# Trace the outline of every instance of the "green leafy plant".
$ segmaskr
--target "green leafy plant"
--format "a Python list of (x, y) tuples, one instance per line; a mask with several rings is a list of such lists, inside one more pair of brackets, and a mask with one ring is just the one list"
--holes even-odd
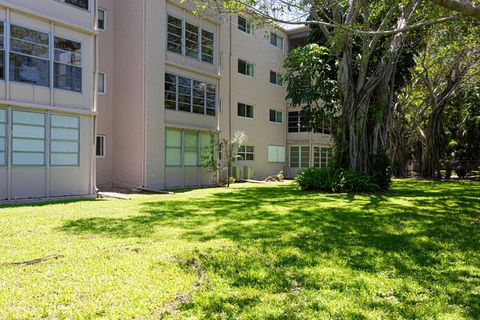
[(351, 170), (347, 170), (340, 168), (327, 167), (323, 168), (309, 168), (302, 171), (298, 174), (295, 181), (302, 191), (320, 191), (337, 193), (348, 192), (373, 192), (381, 189), (378, 184), (375, 183), (373, 177), (366, 174), (360, 173)]

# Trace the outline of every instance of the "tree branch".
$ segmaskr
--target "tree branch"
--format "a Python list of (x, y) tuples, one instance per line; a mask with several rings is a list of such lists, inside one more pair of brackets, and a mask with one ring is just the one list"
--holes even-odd
[(465, 16), (472, 17), (477, 18), (475, 19), (480, 19), (480, 7), (479, 5), (475, 5), (467, 1), (457, 0), (430, 0), (430, 2), (432, 2), (447, 9), (457, 12), (458, 12)]

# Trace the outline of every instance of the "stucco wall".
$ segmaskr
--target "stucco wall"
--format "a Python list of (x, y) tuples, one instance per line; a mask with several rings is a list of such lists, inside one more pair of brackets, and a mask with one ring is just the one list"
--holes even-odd
[(144, 13), (144, 0), (133, 1), (129, 0), (115, 0), (114, 37), (114, 45), (113, 56), (115, 68), (114, 75), (113, 123), (114, 145), (114, 155), (113, 164), (114, 172), (113, 183), (118, 186), (137, 187), (142, 186), (143, 182), (144, 138), (144, 107), (143, 103), (144, 93)]

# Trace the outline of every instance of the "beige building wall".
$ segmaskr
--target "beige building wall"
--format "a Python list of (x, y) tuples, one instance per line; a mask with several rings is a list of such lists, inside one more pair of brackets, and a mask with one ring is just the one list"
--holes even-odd
[(96, 157), (96, 176), (97, 186), (102, 189), (111, 187), (113, 183), (113, 172), (115, 153), (114, 143), (115, 139), (114, 130), (114, 95), (115, 91), (114, 80), (115, 79), (114, 72), (114, 49), (115, 15), (114, 6), (115, 0), (99, 0), (98, 4), (98, 8), (104, 10), (106, 14), (106, 23), (105, 30), (99, 30), (98, 40), (99, 44), (98, 50), (99, 64), (98, 70), (105, 75), (105, 93), (99, 93), (97, 97), (98, 101), (98, 109), (97, 126), (96, 135), (104, 137), (105, 144), (104, 155)]
[[(255, 30), (254, 34), (249, 34), (238, 29), (238, 16), (234, 16), (222, 25), (222, 36), (221, 49), (225, 58), (221, 74), (221, 95), (223, 108), (220, 118), (221, 138), (229, 139), (237, 131), (244, 131), (248, 137), (247, 146), (254, 146), (254, 161), (237, 161), (235, 166), (239, 167), (241, 175), (243, 178), (245, 166), (253, 168), (253, 179), (262, 179), (270, 175), (276, 174), (285, 169), (285, 163), (268, 162), (268, 146), (275, 146), (286, 147), (286, 127), (287, 119), (285, 98), (286, 94), (285, 86), (280, 86), (270, 83), (270, 70), (283, 75), (282, 64), (287, 52), (287, 37), (284, 31), (280, 30), (260, 29)], [(252, 78), (238, 72), (238, 59), (253, 63), (255, 67), (255, 74)], [(237, 110), (238, 102), (254, 106), (254, 115), (253, 119), (238, 116)], [(273, 32), (283, 38), (284, 43), (283, 50), (270, 43), (270, 32)], [(282, 112), (283, 122), (279, 123), (270, 122), (269, 115), (270, 109)]]
[[(157, 189), (176, 187), (191, 187), (212, 184), (212, 174), (202, 167), (166, 166), (166, 130), (182, 130), (186, 132), (213, 133), (221, 139), (229, 139), (238, 130), (245, 131), (248, 137), (247, 146), (254, 146), (254, 160), (243, 160), (236, 163), (242, 177), (246, 166), (253, 170), (252, 178), (259, 179), (284, 171), (290, 176), (288, 153), (290, 144), (302, 144), (306, 141), (303, 134), (297, 135), (287, 134), (288, 116), (285, 85), (281, 86), (270, 83), (270, 70), (283, 75), (282, 63), (288, 52), (288, 32), (284, 30), (257, 29), (253, 35), (238, 30), (238, 16), (219, 21), (216, 14), (193, 15), (186, 4), (178, 1), (152, 0), (100, 0), (99, 6), (107, 10), (107, 31), (100, 33), (100, 71), (107, 73), (107, 93), (99, 96), (99, 119), (97, 125), (97, 133), (106, 136), (107, 148), (106, 157), (97, 159), (97, 177), (99, 186), (142, 187)], [(164, 98), (166, 72), (172, 74), (215, 85), (217, 89), (217, 116), (211, 116), (166, 109)], [(214, 62), (209, 63), (167, 50), (167, 19), (169, 15), (213, 33), (215, 41)], [(255, 76), (251, 78), (237, 72), (238, 58), (255, 64)], [(254, 116), (252, 120), (237, 116), (237, 103), (254, 105)], [(284, 162), (269, 162), (268, 153), (269, 146), (284, 148)], [(271, 31), (283, 38), (283, 48), (278, 48), (270, 43)], [(270, 109), (282, 112), (283, 121), (279, 123), (270, 121)], [(328, 137), (313, 135), (307, 141), (325, 144)]]
[(144, 21), (145, 8), (143, 0), (134, 1), (128, 0), (114, 0), (114, 42), (113, 57), (114, 61), (113, 92), (113, 134), (114, 138), (113, 185), (138, 187), (143, 185), (144, 155), (144, 132), (145, 128), (144, 91), (144, 49), (145, 45), (144, 36), (145, 25)]
[[(95, 115), (93, 82), (96, 62), (95, 54), (94, 1), (91, 1), (91, 10), (82, 10), (56, 1), (44, 0), (29, 1), (23, 0), (2, 1), (0, 3), (0, 19), (4, 25), (4, 77), (0, 82), (0, 113), (4, 114), (0, 132), (2, 147), (0, 155), (4, 155), (4, 164), (0, 165), (0, 200), (14, 200), (30, 198), (45, 198), (71, 196), (89, 196), (94, 194), (95, 179), (94, 172), (94, 131)], [(9, 33), (13, 25), (44, 33), (48, 40), (48, 58), (44, 58), (48, 67), (47, 83), (43, 87), (24, 80), (29, 77), (37, 78), (37, 74), (46, 74), (34, 65), (28, 67), (23, 61), (19, 70), (23, 82), (14, 81), (9, 72), (11, 61), (8, 57), (13, 55)], [(81, 92), (54, 88), (55, 61), (54, 36), (81, 43), (81, 69), (82, 75)], [(53, 161), (59, 157), (77, 159), (70, 164), (60, 164)], [(35, 157), (39, 159), (36, 164), (20, 164), (19, 156), (29, 161)], [(71, 135), (69, 142), (53, 135), (67, 134)], [(63, 117), (66, 127), (59, 127), (58, 116)], [(44, 135), (42, 139), (25, 138), (30, 135)], [(57, 154), (59, 148), (63, 151), (62, 155)]]

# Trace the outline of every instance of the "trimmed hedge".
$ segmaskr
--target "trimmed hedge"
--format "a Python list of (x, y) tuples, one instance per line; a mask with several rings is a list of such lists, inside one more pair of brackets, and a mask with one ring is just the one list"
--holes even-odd
[(337, 193), (350, 192), (371, 192), (380, 191), (381, 187), (376, 183), (374, 182), (375, 178), (366, 174), (358, 173), (353, 171), (340, 168), (324, 167), (326, 168), (309, 168), (301, 171), (297, 176), (295, 180), (300, 189), (304, 191), (321, 191)]

